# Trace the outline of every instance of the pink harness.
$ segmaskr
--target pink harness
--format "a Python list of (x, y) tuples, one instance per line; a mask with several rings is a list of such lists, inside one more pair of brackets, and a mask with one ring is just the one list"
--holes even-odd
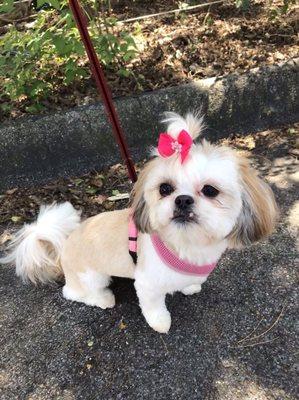
[[(206, 277), (214, 270), (217, 264), (215, 263), (204, 265), (197, 265), (181, 259), (173, 252), (167, 248), (157, 234), (151, 234), (151, 240), (156, 252), (162, 261), (169, 267), (177, 272), (184, 274), (191, 275)], [(129, 224), (129, 253), (132, 257), (135, 264), (137, 263), (137, 243), (138, 231), (132, 217), (130, 217)]]

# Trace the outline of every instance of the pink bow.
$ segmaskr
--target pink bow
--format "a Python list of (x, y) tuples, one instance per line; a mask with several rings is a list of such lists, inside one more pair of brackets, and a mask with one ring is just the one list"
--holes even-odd
[(168, 157), (178, 152), (181, 156), (181, 162), (182, 164), (188, 155), (193, 142), (192, 138), (187, 131), (183, 130), (179, 134), (177, 140), (176, 140), (166, 133), (161, 133), (159, 137), (158, 146), (158, 150), (159, 154), (163, 157)]

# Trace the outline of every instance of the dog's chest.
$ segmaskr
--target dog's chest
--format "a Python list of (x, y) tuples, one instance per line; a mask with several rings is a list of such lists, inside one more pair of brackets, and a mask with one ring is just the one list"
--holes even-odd
[(136, 269), (136, 274), (135, 278), (144, 282), (144, 284), (148, 284), (166, 293), (171, 293), (175, 291), (179, 291), (191, 285), (204, 283), (208, 276), (190, 275), (175, 271), (162, 260), (155, 250), (150, 239), (149, 235), (143, 235), (138, 246), (141, 250)]

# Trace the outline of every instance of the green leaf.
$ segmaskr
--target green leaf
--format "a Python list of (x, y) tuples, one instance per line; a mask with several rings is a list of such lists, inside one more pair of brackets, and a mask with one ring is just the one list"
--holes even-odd
[(59, 0), (37, 0), (37, 8), (39, 8), (47, 4), (48, 4), (54, 8), (58, 10), (60, 10), (61, 6), (59, 2)]
[(74, 48), (73, 43), (70, 42), (72, 41), (66, 41), (64, 37), (56, 35), (52, 37), (52, 43), (53, 43), (58, 54), (59, 55), (63, 57), (65, 57), (69, 56), (74, 52)]
[(79, 186), (84, 180), (80, 178), (76, 178), (75, 180), (74, 178), (74, 182), (76, 186)]
[(39, 8), (45, 5), (45, 4), (49, 4), (50, 2), (47, 0), (37, 0), (36, 7), (37, 8)]
[(245, 11), (248, 10), (248, 9), (250, 5), (250, 0), (235, 0), (236, 7)]
[(85, 189), (85, 192), (89, 194), (93, 194), (92, 195), (96, 193), (98, 189), (99, 188), (91, 187), (87, 187), (89, 188)]
[(125, 62), (132, 60), (136, 55), (136, 52), (132, 50), (130, 51), (129, 51), (123, 55), (123, 58)]
[(0, 109), (5, 113), (7, 113), (11, 111), (13, 107), (12, 105), (7, 103), (2, 103), (4, 104), (0, 104)]
[(14, 0), (4, 0), (2, 4), (0, 6), (0, 13), (9, 13), (13, 11), (14, 9)]
[(137, 48), (136, 45), (135, 41), (133, 37), (128, 35), (124, 35), (123, 37), (126, 42), (128, 46), (133, 47), (135, 49)]
[(29, 91), (29, 95), (33, 97), (34, 97), (41, 93), (47, 88), (47, 84), (43, 82), (35, 81), (31, 86), (31, 87)]
[(130, 71), (127, 70), (123, 68), (121, 68), (117, 73), (118, 75), (122, 77), (126, 77), (130, 76)]
[[(66, 0), (37, 0), (37, 7), (44, 10), (37, 13), (34, 24), (19, 32), (15, 25), (11, 25), (9, 31), (0, 37), (0, 45), (2, 56), (0, 60), (0, 70), (5, 78), (1, 82), (0, 87), (1, 111), (8, 112), (15, 107), (15, 103), (26, 98), (27, 105), (26, 111), (30, 113), (36, 113), (43, 109), (42, 100), (54, 90), (58, 90), (63, 86), (82, 81), (89, 73), (88, 67), (83, 64), (85, 52)], [(96, 19), (90, 23), (90, 33), (94, 41), (97, 53), (105, 66), (115, 69), (135, 56), (134, 45), (134, 40), (127, 32), (123, 31), (115, 36), (112, 32), (99, 34)], [(0, 0), (0, 12), (14, 8), (14, 0)], [(132, 73), (122, 66), (119, 71), (118, 75), (126, 77)], [(107, 21), (107, 26), (116, 24), (117, 20), (113, 17)], [(92, 3), (91, 0), (86, 0), (86, 4)], [(59, 10), (58, 14), (53, 8)]]
[(58, 10), (60, 10), (61, 6), (59, 2), (59, 0), (49, 0), (48, 3), (53, 7)]
[(45, 108), (42, 104), (36, 103), (37, 104), (33, 104), (29, 106), (28, 106), (25, 108), (27, 112), (34, 114), (39, 112), (43, 110)]

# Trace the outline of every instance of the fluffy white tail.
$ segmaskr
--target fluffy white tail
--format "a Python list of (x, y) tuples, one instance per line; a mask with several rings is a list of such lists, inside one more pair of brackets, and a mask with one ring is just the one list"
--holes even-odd
[(59, 205), (55, 204), (48, 206), (41, 206), (37, 221), (29, 225), (25, 225), (22, 229), (18, 231), (15, 237), (9, 246), (10, 253), (0, 260), (0, 263), (15, 263), (16, 267), (16, 274), (26, 281), (31, 280), (34, 284), (39, 281), (44, 283), (53, 281), (59, 277), (62, 273), (59, 261), (64, 242), (71, 232), (79, 226), (80, 222), (80, 212), (75, 210), (69, 201)]

